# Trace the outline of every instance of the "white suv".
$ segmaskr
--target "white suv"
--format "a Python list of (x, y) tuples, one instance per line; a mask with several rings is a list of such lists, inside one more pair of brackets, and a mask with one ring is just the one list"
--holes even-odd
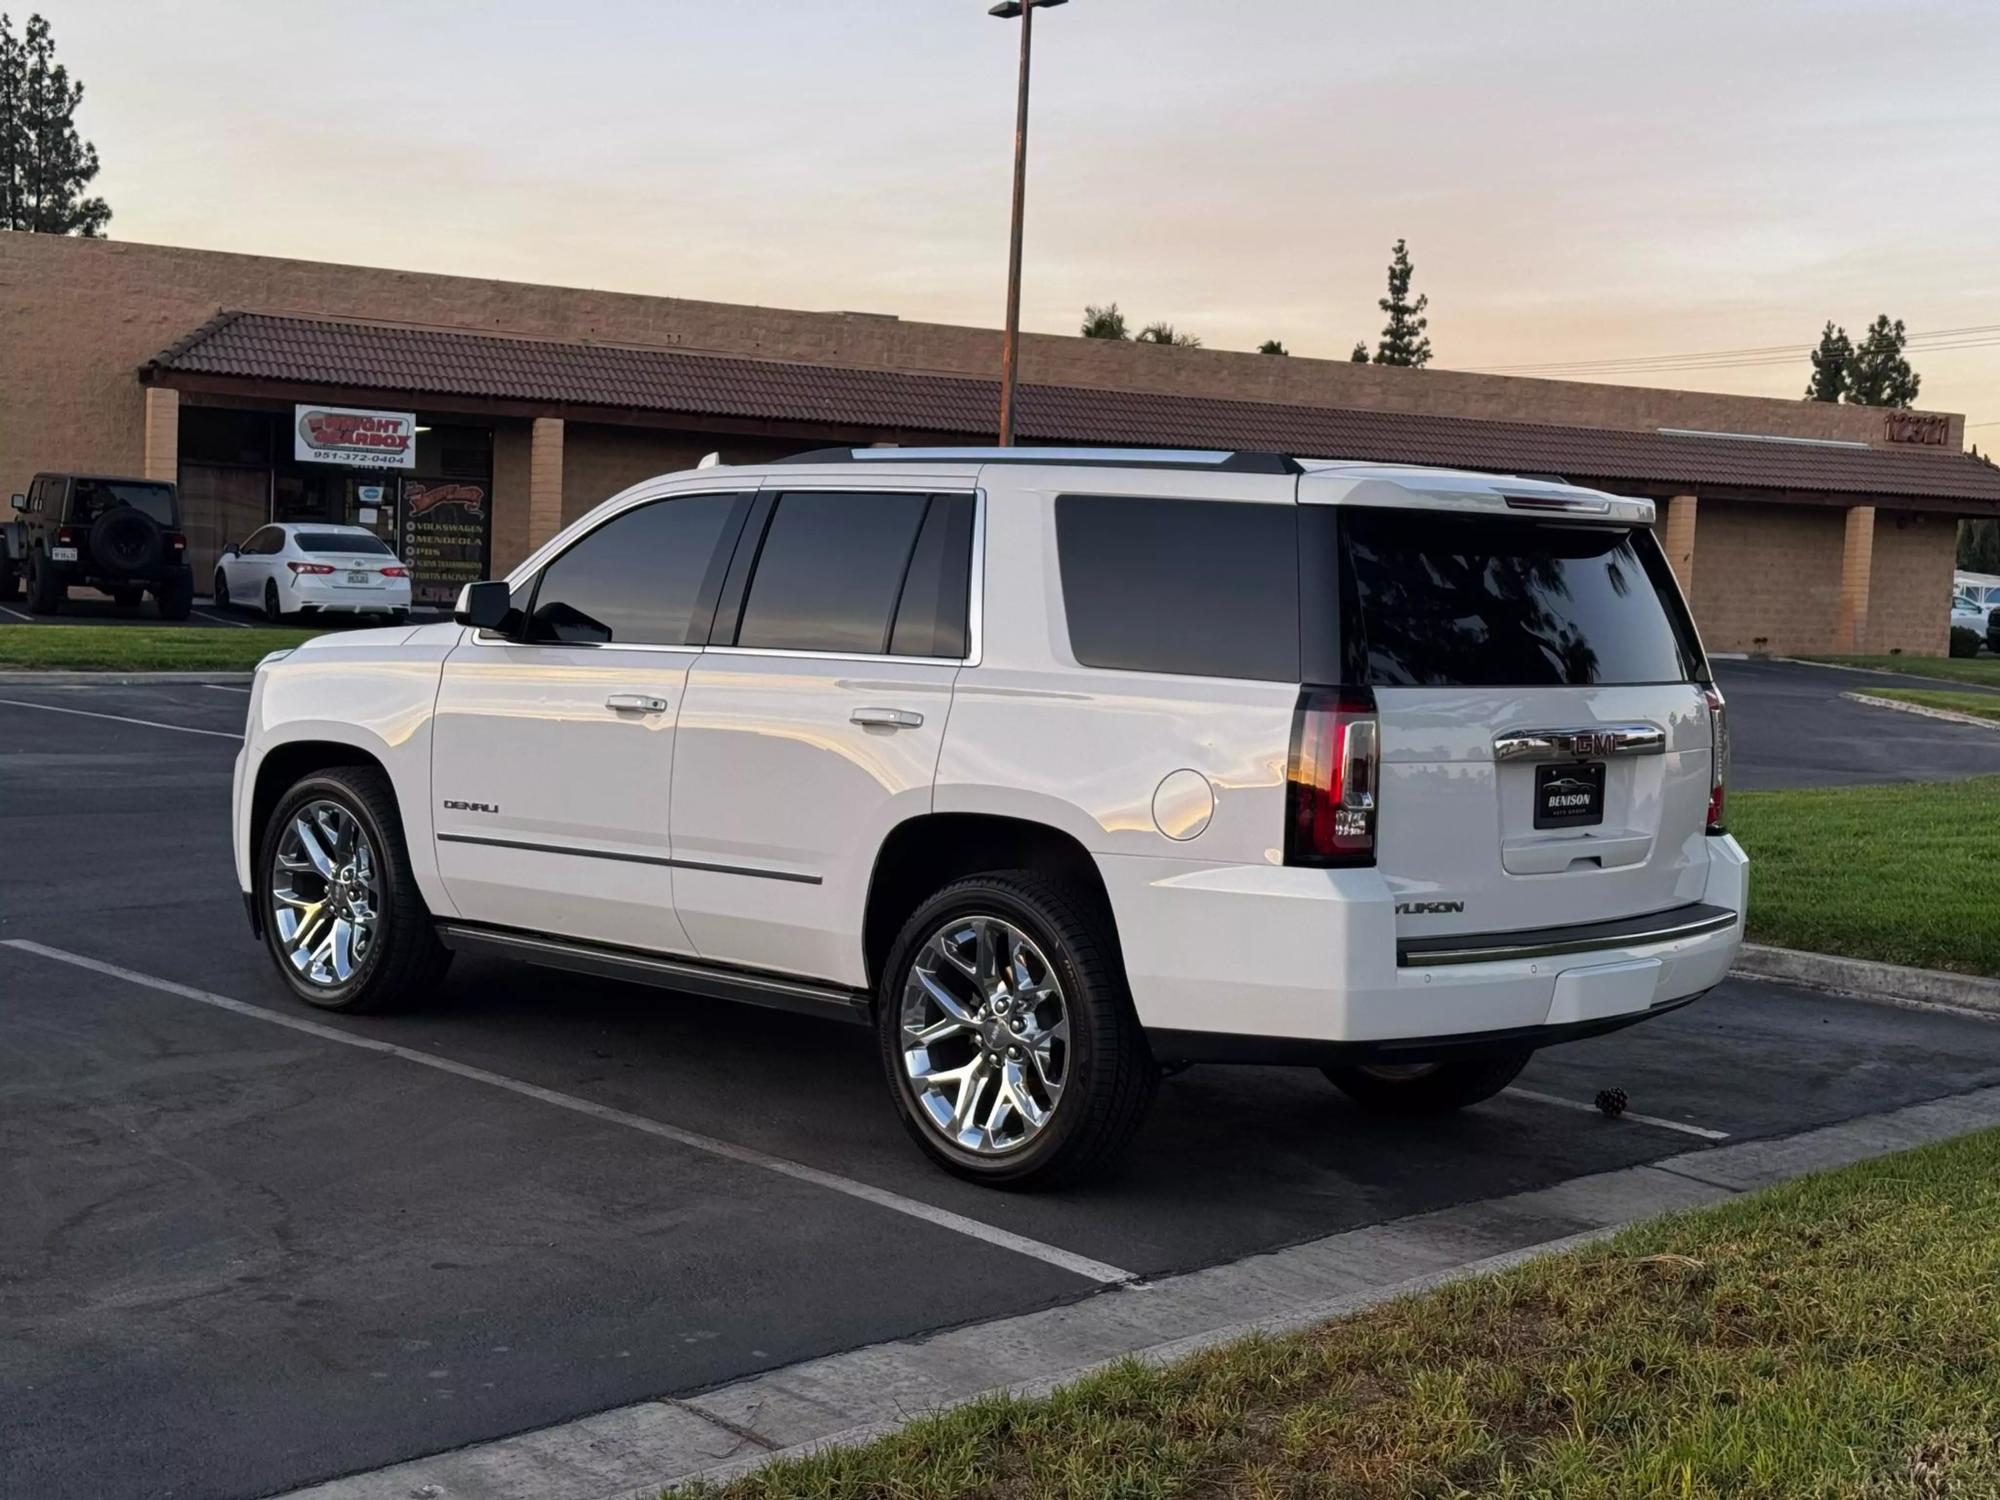
[(258, 669), (232, 798), (235, 863), (251, 917), (289, 986), (315, 1006), (361, 1012), (421, 998), (459, 949), (846, 1019), (875, 1028), (892, 1097), (916, 1142), (946, 1169), (992, 1184), (1049, 1183), (1106, 1164), (1132, 1137), (1166, 1068), (1201, 1061), (1314, 1064), (1362, 1105), (1408, 1114), (1464, 1107), (1503, 1089), (1538, 1046), (1611, 1030), (1687, 1004), (1723, 979), (1742, 940), (1746, 857), (1722, 827), (1726, 740), (1722, 702), (1651, 526), (1653, 505), (1539, 479), (1211, 452), (862, 449), (664, 476), (606, 501), (501, 581), (469, 586), (451, 624), (322, 636)]

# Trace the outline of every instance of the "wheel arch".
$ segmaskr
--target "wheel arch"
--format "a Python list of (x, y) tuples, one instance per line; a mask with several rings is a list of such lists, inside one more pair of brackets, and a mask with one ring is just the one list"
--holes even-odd
[(1113, 960), (1122, 974), (1123, 961), (1111, 899), (1096, 860), (1074, 835), (1043, 822), (990, 813), (935, 812), (908, 819), (892, 829), (878, 851), (870, 877), (862, 930), (865, 970), (872, 995), (891, 947), (908, 917), (933, 893), (956, 880), (989, 871), (1032, 868), (1059, 878), (1088, 902), (1107, 933)]
[(306, 775), (342, 767), (362, 767), (379, 771), (390, 784), (406, 846), (416, 849), (410, 842), (411, 832), (394, 776), (385, 762), (369, 749), (345, 740), (306, 738), (276, 743), (267, 749), (257, 763), (245, 827), (246, 869), (249, 873), (251, 924), (260, 938), (263, 934), (261, 853), (265, 827), (275, 807), (290, 788)]

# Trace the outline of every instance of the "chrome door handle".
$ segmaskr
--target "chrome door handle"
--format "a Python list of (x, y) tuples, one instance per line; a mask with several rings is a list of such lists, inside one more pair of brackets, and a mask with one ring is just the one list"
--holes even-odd
[(921, 727), (924, 721), (923, 714), (913, 711), (882, 707), (864, 707), (853, 710), (849, 721), (857, 725), (905, 728)]
[(666, 698), (630, 693), (616, 693), (608, 696), (605, 701), (606, 707), (615, 711), (633, 711), (649, 714), (662, 712), (669, 706)]

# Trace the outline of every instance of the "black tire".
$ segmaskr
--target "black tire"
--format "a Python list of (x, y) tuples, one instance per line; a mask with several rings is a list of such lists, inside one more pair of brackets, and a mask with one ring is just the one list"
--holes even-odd
[(282, 622), (284, 616), (280, 606), (279, 597), (275, 581), (267, 580), (264, 591), (263, 604), (263, 612), (266, 620), (274, 624)]
[[(1133, 1010), (1108, 919), (1099, 902), (1033, 870), (992, 872), (953, 883), (932, 896), (907, 920), (891, 949), (877, 987), (876, 1016), (879, 1051), (892, 1098), (910, 1136), (933, 1161), (959, 1177), (1005, 1189), (1042, 1189), (1082, 1180), (1105, 1172), (1124, 1151), (1153, 1102), (1160, 1075)], [(901, 1002), (914, 963), (931, 936), (954, 920), (975, 916), (997, 917), (1027, 935), (1044, 956), (1061, 989), (1069, 1026), (1061, 1092), (1047, 1121), (1031, 1138), (1001, 1154), (983, 1155), (949, 1142), (924, 1113), (904, 1067)]]
[(213, 603), (218, 611), (224, 611), (230, 608), (231, 603), (226, 578), (222, 570), (218, 568), (215, 576), (213, 590)]
[(0, 559), (0, 602), (13, 602), (21, 596), (22, 584), (19, 564), (10, 560)]
[(1531, 1048), (1515, 1048), (1425, 1064), (1403, 1065), (1324, 1067), (1326, 1077), (1362, 1107), (1379, 1113), (1404, 1116), (1434, 1115), (1451, 1112), (1489, 1099), (1511, 1084), (1532, 1056)]
[(155, 589), (155, 596), (162, 619), (178, 622), (187, 620), (191, 616), (193, 600), (193, 582), (191, 570), (185, 569)]
[(53, 574), (45, 559), (31, 561), (29, 583), (29, 608), (35, 614), (58, 614), (66, 598), (67, 588)]
[(144, 599), (144, 589), (139, 587), (121, 587), (111, 591), (115, 606), (121, 609), (130, 609), (138, 607)]
[(402, 625), (408, 622), (410, 612), (406, 609), (396, 609), (389, 612), (388, 620), (391, 625)]
[(121, 576), (145, 575), (154, 570), (161, 561), (165, 544), (164, 532), (158, 523), (145, 513), (130, 506), (118, 506), (101, 514), (92, 525), (87, 542), (87, 556), (95, 561), (97, 569)]
[[(433, 919), (415, 883), (393, 790), (385, 774), (371, 767), (344, 766), (311, 773), (297, 781), (278, 802), (259, 836), (256, 894), (267, 946), (282, 979), (298, 997), (320, 1009), (345, 1013), (378, 1013), (404, 1007), (427, 997), (442, 978), (453, 956), (437, 939)], [(271, 891), (282, 835), (303, 809), (315, 802), (333, 802), (358, 821), (377, 855), (379, 900), (375, 938), (346, 983), (315, 985), (291, 963), (279, 933)]]

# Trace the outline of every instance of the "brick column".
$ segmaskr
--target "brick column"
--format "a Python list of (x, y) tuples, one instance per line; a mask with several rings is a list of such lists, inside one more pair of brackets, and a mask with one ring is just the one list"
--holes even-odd
[(1859, 652), (1866, 647), (1872, 578), (1876, 509), (1871, 506), (1856, 506), (1847, 510), (1843, 553), (1838, 636), (1838, 650)]
[(531, 552), (556, 534), (563, 525), (563, 471), (564, 421), (556, 418), (535, 418), (532, 423), (529, 460), (528, 547)]
[(1659, 537), (1671, 569), (1685, 598), (1692, 604), (1694, 592), (1694, 561), (1698, 501), (1695, 495), (1676, 495), (1668, 502)]
[(143, 478), (157, 481), (178, 482), (178, 424), (180, 404), (179, 391), (167, 387), (147, 386), (144, 390), (144, 432)]

